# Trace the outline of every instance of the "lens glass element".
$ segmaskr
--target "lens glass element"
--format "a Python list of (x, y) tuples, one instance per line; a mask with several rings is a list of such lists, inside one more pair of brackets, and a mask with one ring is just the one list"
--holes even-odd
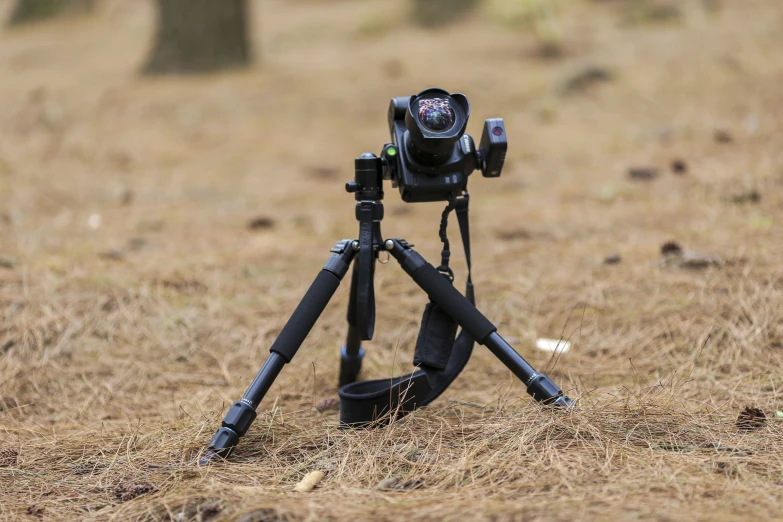
[(418, 120), (427, 130), (434, 132), (443, 132), (452, 128), (455, 122), (455, 114), (448, 99), (444, 98), (430, 98), (419, 101)]

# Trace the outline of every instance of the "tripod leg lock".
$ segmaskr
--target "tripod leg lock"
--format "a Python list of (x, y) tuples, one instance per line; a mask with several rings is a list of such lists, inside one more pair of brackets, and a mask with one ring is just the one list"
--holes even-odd
[(208, 450), (202, 459), (202, 463), (208, 463), (214, 456), (227, 457), (233, 448), (238, 444), (240, 437), (244, 436), (257, 415), (255, 409), (249, 404), (241, 400), (234, 403), (227, 413), (222, 423), (222, 427), (218, 429), (208, 445)]
[(527, 393), (532, 396), (535, 400), (544, 404), (568, 407), (572, 407), (574, 404), (572, 400), (563, 394), (563, 392), (547, 375), (540, 373), (536, 373), (527, 381)]
[(241, 400), (234, 403), (226, 415), (221, 426), (231, 429), (240, 437), (244, 436), (257, 415), (255, 409), (247, 403)]
[(335, 275), (338, 279), (342, 279), (347, 272), (351, 261), (353, 259), (355, 250), (354, 246), (355, 240), (346, 239), (338, 242), (336, 246), (330, 250), (333, 254), (324, 265), (323, 269), (330, 272)]

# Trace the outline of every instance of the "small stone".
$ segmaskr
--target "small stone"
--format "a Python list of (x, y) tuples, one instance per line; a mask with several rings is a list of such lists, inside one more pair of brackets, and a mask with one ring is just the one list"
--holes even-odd
[(671, 165), (671, 169), (673, 173), (680, 175), (687, 173), (688, 169), (688, 165), (683, 159), (677, 159), (672, 161)]
[(97, 213), (94, 213), (89, 216), (88, 220), (88, 224), (89, 228), (93, 229), (97, 229), (101, 226), (102, 220), (102, 219), (101, 215)]
[(135, 196), (134, 192), (129, 189), (125, 189), (122, 193), (120, 197), (120, 201), (123, 206), (128, 206), (132, 204), (134, 200)]
[(733, 136), (729, 132), (725, 130), (719, 129), (714, 132), (713, 138), (716, 143), (730, 143), (734, 141)]
[(736, 204), (743, 204), (748, 203), (755, 204), (760, 202), (761, 198), (761, 194), (756, 190), (751, 190), (744, 193), (738, 194), (732, 197), (732, 202)]
[(528, 230), (524, 228), (514, 228), (512, 229), (508, 229), (500, 230), (496, 231), (496, 236), (503, 241), (526, 240), (531, 239), (532, 233)]
[(27, 508), (26, 512), (28, 515), (33, 516), (37, 518), (42, 518), (44, 514), (45, 509), (43, 507), (36, 505), (32, 505)]
[(758, 116), (752, 113), (745, 118), (744, 122), (744, 126), (747, 133), (751, 135), (755, 134), (759, 130), (760, 126), (760, 122)]
[(647, 181), (655, 179), (659, 176), (659, 171), (657, 168), (649, 167), (636, 167), (628, 169), (628, 177), (633, 180), (640, 180)]
[(693, 269), (703, 269), (712, 266), (724, 266), (724, 261), (720, 257), (701, 253), (693, 251), (685, 251), (681, 257), (678, 266), (682, 268)]
[(0, 267), (2, 267), (8, 269), (13, 269), (16, 265), (16, 260), (13, 259), (8, 257), (0, 256)]
[(681, 246), (677, 243), (673, 241), (666, 241), (661, 247), (661, 253), (663, 256), (672, 255), (677, 255), (677, 256), (681, 255), (683, 251)]
[(134, 237), (129, 240), (127, 244), (127, 249), (131, 251), (137, 251), (142, 249), (148, 245), (148, 240), (142, 237)]
[(584, 91), (596, 84), (607, 82), (613, 79), (613, 74), (607, 69), (601, 66), (592, 65), (588, 65), (576, 71), (566, 78), (563, 82), (560, 91), (565, 94)]
[(340, 403), (339, 398), (326, 398), (319, 401), (316, 406), (316, 410), (320, 413), (330, 410), (334, 410), (339, 409)]
[(617, 253), (613, 253), (608, 255), (604, 258), (604, 264), (612, 265), (614, 264), (618, 264), (621, 262), (621, 258), (619, 254)]
[(269, 217), (262, 216), (253, 219), (248, 222), (247, 227), (252, 230), (267, 229), (272, 228), (275, 223), (273, 219)]
[(536, 348), (545, 351), (553, 353), (562, 354), (569, 353), (572, 344), (568, 341), (560, 339), (552, 339), (540, 338), (536, 340)]
[(564, 54), (564, 50), (562, 46), (559, 42), (551, 41), (553, 42), (545, 42), (540, 44), (537, 49), (536, 54), (538, 57), (546, 60), (550, 60), (562, 58)]
[(400, 481), (400, 477), (390, 477), (379, 482), (375, 487), (376, 490), (391, 490), (398, 489)]
[(99, 256), (105, 259), (116, 261), (124, 260), (124, 254), (121, 250), (117, 249), (110, 249), (100, 253)]

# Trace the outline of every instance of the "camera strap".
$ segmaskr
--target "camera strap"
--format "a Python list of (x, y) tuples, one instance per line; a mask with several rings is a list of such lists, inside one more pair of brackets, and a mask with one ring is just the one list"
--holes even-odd
[[(435, 400), (456, 378), (468, 362), (475, 342), (464, 330), (455, 338), (458, 324), (436, 304), (430, 301), (426, 306), (417, 342), (414, 363), (420, 367), (412, 373), (390, 379), (381, 379), (362, 381), (349, 384), (340, 389), (340, 421), (342, 426), (364, 427), (387, 424), (392, 417), (400, 417)], [(451, 199), (443, 213), (439, 232), (443, 245), (441, 265), (437, 270), (453, 282), (453, 273), (447, 264), (450, 256), (449, 243), (446, 233), (449, 214), (455, 210), (465, 253), (468, 272), (465, 296), (475, 305), (474, 291), (471, 275), (470, 241), (468, 217), (469, 195), (465, 193), (460, 197)]]

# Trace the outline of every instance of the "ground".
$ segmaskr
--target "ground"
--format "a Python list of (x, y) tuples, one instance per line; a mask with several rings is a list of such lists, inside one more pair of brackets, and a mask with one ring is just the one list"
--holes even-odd
[[(783, 146), (783, 10), (772, 0), (649, 2), (575, 0), (557, 3), (562, 42), (559, 56), (511, 11), (512, 3), (488, 0), (476, 15), (445, 29), (420, 29), (408, 23), (402, 1), (266, 0), (254, 5), (254, 68), (212, 76), (148, 78), (138, 74), (154, 35), (152, 3), (105, 0), (95, 15), (0, 31), (0, 515), (6, 519), (135, 520), (532, 520), (726, 520), (775, 518), (783, 500), (783, 301)], [(341, 288), (295, 359), (283, 371), (261, 406), (255, 424), (230, 459), (205, 468), (193, 465), (230, 403), (239, 398), (268, 353), (269, 347), (338, 239), (357, 235), (353, 200), (342, 187), (352, 176), (353, 158), (388, 142), (387, 101), (431, 86), (467, 93), (474, 111), (468, 130), (478, 138), (484, 117), (505, 117), (511, 145), (501, 179), (471, 178), (474, 279), (479, 306), (522, 355), (557, 381), (579, 404), (573, 412), (552, 411), (531, 402), (520, 382), (481, 345), (460, 377), (440, 400), (380, 431), (340, 431), (337, 411), (318, 412), (313, 405), (336, 396), (338, 350), (344, 335), (345, 287)], [(378, 322), (375, 339), (366, 344), (365, 378), (387, 377), (407, 372), (425, 298), (393, 262), (377, 269)], [(431, 261), (438, 258), (437, 224), (442, 204), (404, 204), (388, 186), (384, 234), (409, 239)], [(705, 267), (689, 268), (660, 254), (667, 241), (709, 256)], [(562, 338), (574, 343), (569, 353), (556, 357), (535, 348), (536, 338)], [(306, 473), (319, 469), (326, 477), (310, 494), (292, 491)], [(760, 408), (767, 419), (741, 429), (735, 423), (744, 407)], [(464, 285), (464, 260), (455, 239), (457, 286)], [(631, 179), (629, 169), (658, 169), (653, 179)]]

